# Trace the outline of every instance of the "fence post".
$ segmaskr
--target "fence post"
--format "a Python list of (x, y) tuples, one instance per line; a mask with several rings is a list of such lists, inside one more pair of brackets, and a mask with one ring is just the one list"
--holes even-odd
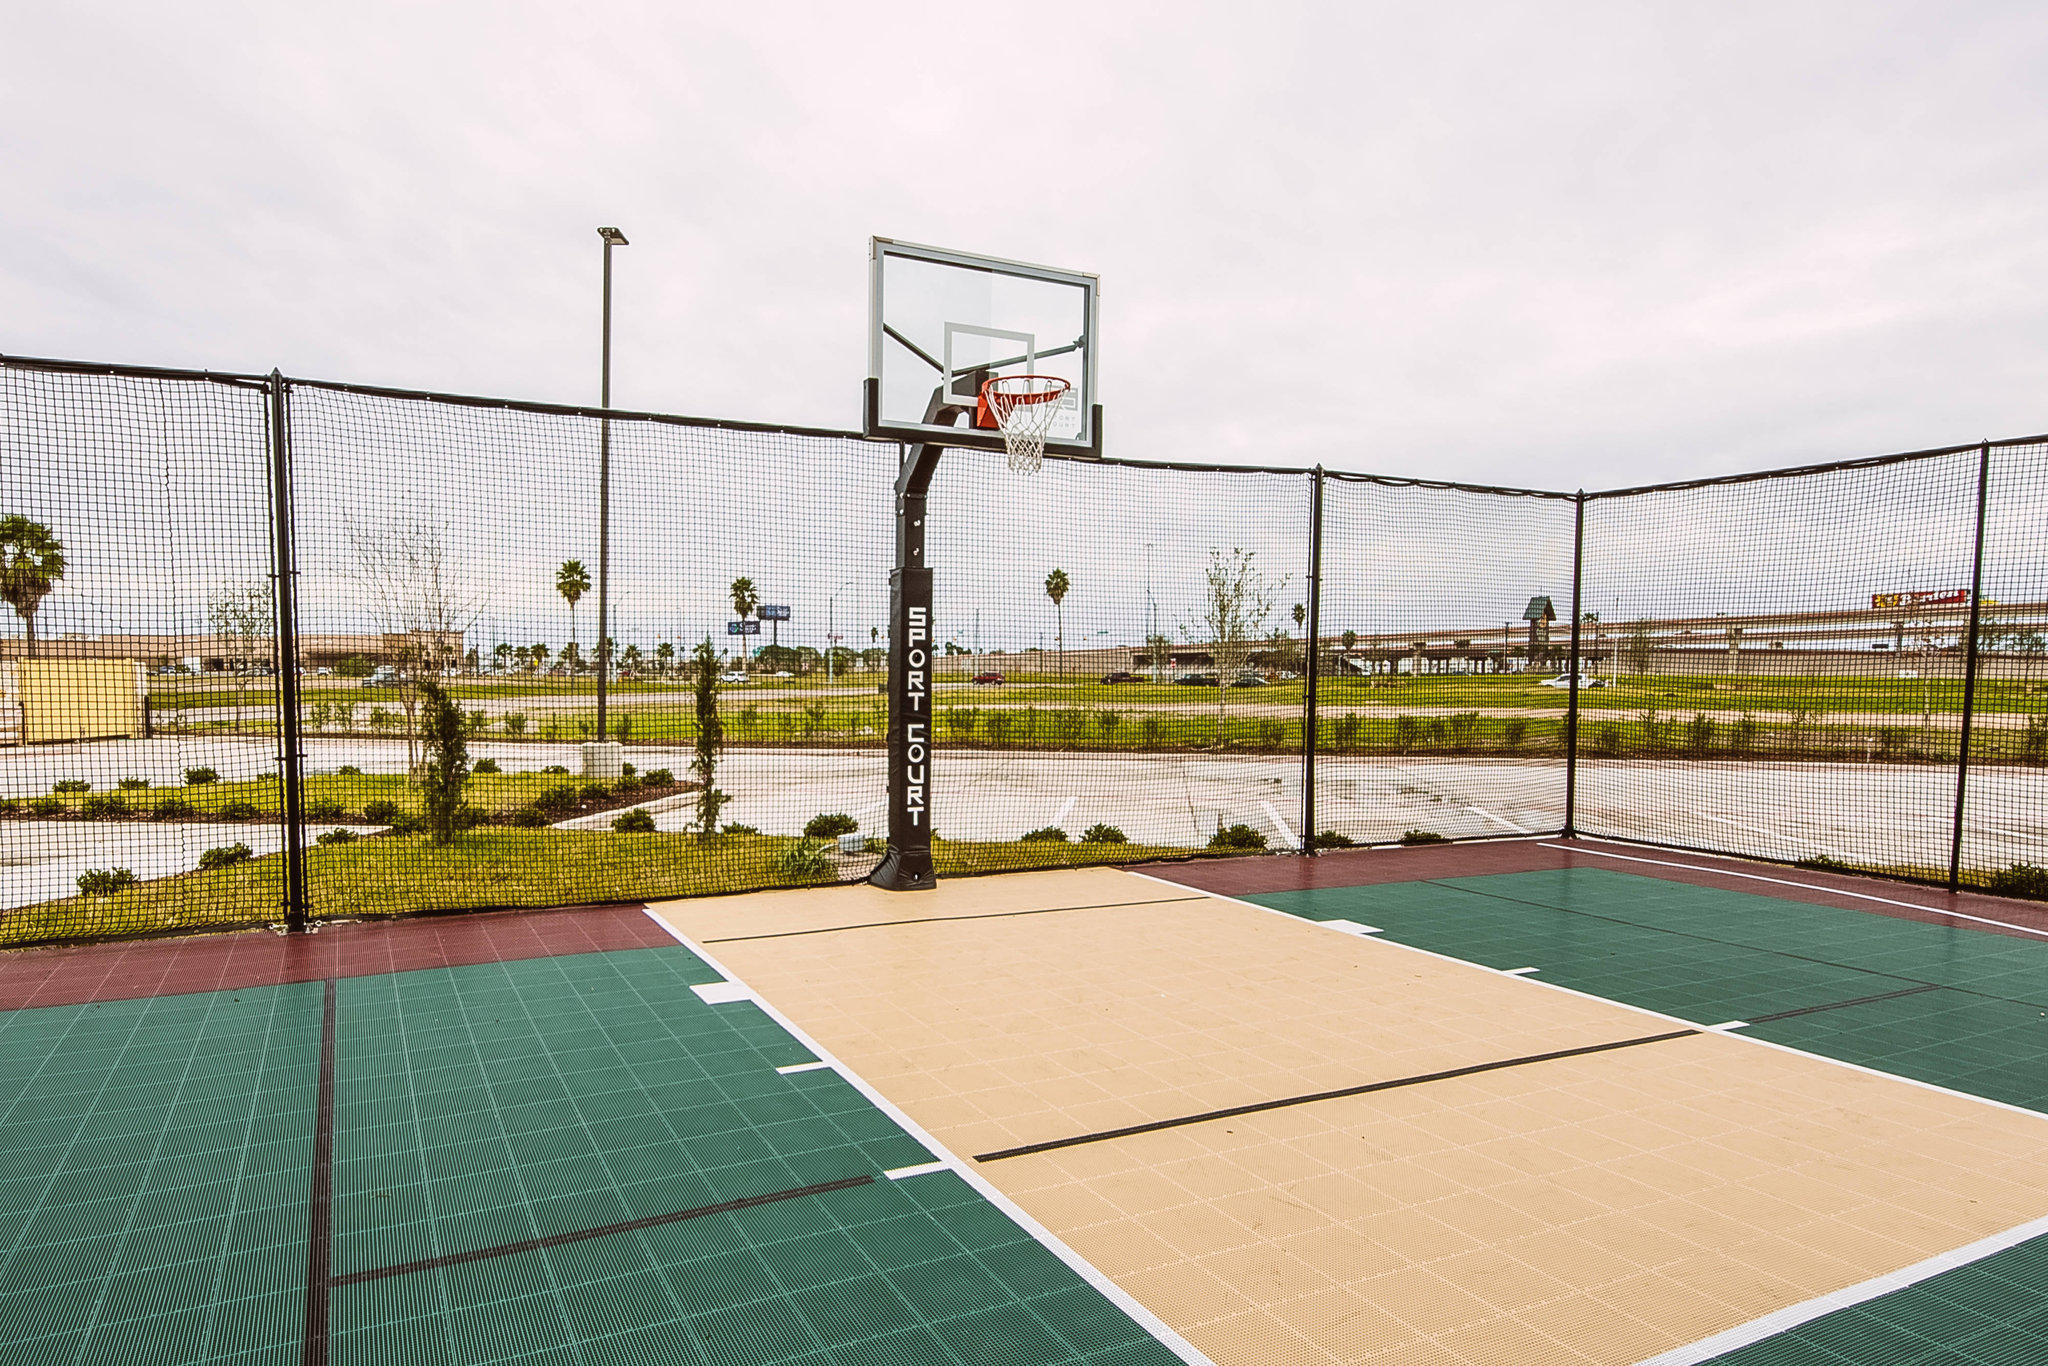
[(299, 692), (295, 544), (286, 380), (274, 368), (268, 382), (271, 475), (270, 480), (274, 594), (276, 693), (281, 773), (280, 831), (285, 859), (285, 920), (290, 931), (306, 929), (307, 905), (304, 858), (302, 798), (303, 764)]
[(1315, 799), (1320, 622), (1320, 592), (1323, 525), (1324, 468), (1318, 463), (1312, 470), (1308, 577), (1306, 613), (1306, 646), (1304, 672), (1303, 753), (1301, 855), (1315, 855), (1316, 816)]
[(1580, 488), (1575, 498), (1574, 557), (1571, 597), (1570, 675), (1565, 726), (1566, 770), (1565, 808), (1562, 835), (1568, 839), (1576, 835), (1576, 794), (1581, 657), (1582, 599), (1585, 491)]
[(1947, 885), (1951, 893), (1959, 889), (1961, 853), (1965, 814), (1965, 799), (1972, 733), (1975, 683), (1979, 660), (1979, 637), (1990, 448), (1990, 442), (1980, 444), (1973, 563), (1967, 633), (1964, 648), (1964, 683), (1951, 848)]

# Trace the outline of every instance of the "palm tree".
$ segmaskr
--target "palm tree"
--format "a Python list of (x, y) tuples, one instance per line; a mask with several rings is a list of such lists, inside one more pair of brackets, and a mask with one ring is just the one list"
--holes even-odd
[[(746, 620), (759, 604), (759, 596), (751, 578), (742, 576), (734, 579), (730, 586), (730, 597), (737, 617), (742, 621)], [(746, 657), (745, 642), (742, 637), (736, 650), (737, 657), (743, 661)]]
[(571, 645), (576, 641), (575, 618), (574, 613), (576, 605), (581, 596), (588, 591), (591, 585), (588, 573), (580, 560), (571, 559), (564, 562), (558, 571), (556, 582), (557, 590), (566, 601), (571, 611)]
[(62, 545), (48, 527), (17, 513), (0, 518), (0, 596), (11, 605), (24, 622), (27, 640), (26, 654), (32, 658), (35, 652), (34, 616), (42, 599), (54, 588), (67, 570)]
[(672, 667), (675, 651), (672, 643), (664, 641), (657, 646), (655, 653), (659, 671), (664, 675), (669, 673)]
[(530, 647), (530, 653), (533, 669), (537, 672), (544, 669), (550, 656), (550, 648), (544, 643), (538, 643)]
[(494, 647), (493, 656), (496, 671), (502, 674), (506, 671), (513, 657), (514, 649), (509, 643), (501, 642)]
[(1064, 569), (1056, 568), (1048, 575), (1044, 586), (1045, 592), (1055, 606), (1057, 627), (1056, 632), (1060, 677), (1065, 677), (1063, 624), (1063, 601), (1071, 586), (1069, 578)]

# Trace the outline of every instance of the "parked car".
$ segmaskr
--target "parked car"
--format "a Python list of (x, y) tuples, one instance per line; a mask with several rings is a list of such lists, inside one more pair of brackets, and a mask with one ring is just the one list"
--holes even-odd
[(361, 687), (385, 687), (396, 686), (400, 681), (397, 670), (388, 666), (378, 668), (361, 680)]
[(786, 670), (777, 670), (767, 676), (780, 679), (786, 679), (795, 677), (793, 672)]
[(1267, 680), (1261, 675), (1255, 672), (1242, 672), (1231, 679), (1229, 686), (1233, 688), (1259, 687), (1265, 685)]
[(1142, 682), (1141, 676), (1131, 671), (1117, 670), (1108, 673), (1103, 676), (1101, 682), (1106, 685)]
[(728, 684), (742, 684), (748, 681), (748, 675), (742, 670), (728, 670), (720, 675), (720, 682)]
[(1220, 679), (1214, 674), (1188, 673), (1176, 677), (1174, 681), (1177, 685), (1201, 687), (1217, 687)]
[[(1569, 689), (1572, 685), (1572, 675), (1563, 674), (1541, 681), (1540, 686), (1561, 689)], [(1581, 689), (1597, 688), (1606, 686), (1606, 680), (1600, 677), (1580, 674), (1578, 684)]]
[(984, 671), (973, 676), (971, 683), (975, 685), (1000, 685), (1006, 682), (1004, 673), (997, 671)]

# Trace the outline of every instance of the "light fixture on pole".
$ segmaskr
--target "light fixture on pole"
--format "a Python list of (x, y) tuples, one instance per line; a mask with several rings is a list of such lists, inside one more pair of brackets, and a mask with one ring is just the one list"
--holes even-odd
[[(607, 740), (607, 695), (610, 660), (610, 640), (608, 618), (609, 520), (609, 416), (600, 416), (598, 584), (597, 588), (597, 644), (598, 666), (596, 700), (596, 729), (599, 742)], [(610, 410), (612, 247), (628, 245), (628, 240), (617, 227), (601, 227), (597, 230), (603, 243), (601, 385), (600, 409)]]

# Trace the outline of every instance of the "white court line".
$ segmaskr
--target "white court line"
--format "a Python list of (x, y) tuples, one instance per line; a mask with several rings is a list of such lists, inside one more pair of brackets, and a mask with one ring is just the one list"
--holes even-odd
[[(851, 1085), (987, 1199), (1189, 1366), (1217, 1366), (1215, 1363), (1031, 1216), (818, 1042), (777, 1007), (756, 995), (751, 997), (757, 1007), (822, 1060), (829, 1062)], [(658, 927), (714, 970), (733, 981), (732, 974), (705, 949), (678, 930), (650, 907), (643, 910)], [(1172, 884), (1179, 891), (1201, 891)]]
[(1477, 806), (1466, 806), (1464, 809), (1471, 813), (1479, 815), (1504, 827), (1526, 836), (1535, 833), (1522, 826), (1516, 824), (1481, 808)]
[(1062, 826), (1067, 817), (1079, 800), (1077, 795), (1070, 795), (1054, 816), (1050, 823), (1054, 827)]
[(1818, 885), (1713, 867), (1611, 853), (1575, 845), (1546, 844), (1545, 847), (1610, 859), (1726, 876), (1847, 897), (1996, 926), (2048, 939), (2048, 932), (2008, 922), (1958, 911)]
[(707, 1004), (722, 1004), (749, 999), (751, 992), (742, 984), (731, 979), (692, 987), (693, 991)]
[(934, 1161), (926, 1163), (886, 1170), (883, 1175), (889, 1180), (899, 1180), (915, 1176), (939, 1172), (951, 1169), (945, 1161)]
[(1646, 1358), (1636, 1366), (1695, 1366), (1812, 1321), (1833, 1312), (1885, 1295), (2000, 1252), (2048, 1232), (2048, 1217), (2042, 1217), (1890, 1273), (1775, 1312), (1703, 1340)]
[(831, 1063), (823, 1061), (813, 1061), (805, 1063), (782, 1066), (775, 1069), (779, 1075), (792, 1075), (831, 1068)]
[(1541, 970), (1535, 966), (1518, 968), (1509, 970), (1505, 970), (1505, 975), (1512, 976), (1526, 976), (1538, 973)]
[(1369, 926), (1348, 919), (1334, 918), (1320, 922), (1327, 927), (1358, 935), (1374, 935), (1382, 932), (1381, 928)]
[(1275, 826), (1291, 847), (1300, 848), (1301, 842), (1270, 801), (1262, 801), (1261, 806)]

